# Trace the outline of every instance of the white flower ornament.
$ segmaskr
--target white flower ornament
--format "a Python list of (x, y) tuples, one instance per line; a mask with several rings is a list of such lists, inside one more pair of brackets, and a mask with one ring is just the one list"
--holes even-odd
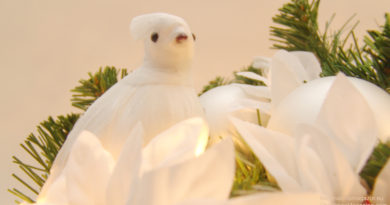
[(292, 134), (288, 135), (236, 119), (232, 119), (238, 131), (270, 173), (275, 177), (282, 190), (286, 192), (307, 191), (319, 193), (332, 200), (340, 199), (347, 200), (354, 196), (365, 197), (366, 191), (360, 183), (359, 173), (367, 160), (378, 140), (374, 115), (357, 88), (344, 75), (340, 74), (336, 78), (325, 98), (316, 119), (310, 122), (295, 124)]

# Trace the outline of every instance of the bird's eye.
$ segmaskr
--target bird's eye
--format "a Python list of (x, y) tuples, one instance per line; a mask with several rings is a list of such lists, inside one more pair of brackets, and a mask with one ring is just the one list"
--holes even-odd
[(151, 35), (151, 39), (153, 42), (157, 42), (157, 41), (159, 37), (158, 33), (154, 33)]
[(195, 41), (196, 39), (196, 37), (194, 33), (192, 33), (193, 40)]

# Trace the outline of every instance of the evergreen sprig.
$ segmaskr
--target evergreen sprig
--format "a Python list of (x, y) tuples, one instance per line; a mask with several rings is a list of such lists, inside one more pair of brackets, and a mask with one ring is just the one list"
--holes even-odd
[(269, 173), (241, 136), (237, 133), (235, 137), (236, 143), (235, 142), (236, 162), (236, 168), (234, 181), (231, 193), (232, 197), (247, 195), (257, 192), (264, 191), (276, 191), (280, 190), (280, 188), (273, 176)]
[(364, 179), (367, 184), (367, 189), (371, 192), (375, 183), (375, 180), (379, 173), (390, 157), (390, 141), (387, 143), (379, 143), (375, 148), (373, 152), (367, 162), (365, 166), (360, 173), (360, 176)]
[(386, 12), (385, 17), (385, 24), (382, 31), (372, 30), (368, 31), (369, 36), (365, 36), (364, 40), (367, 45), (363, 51), (369, 54), (372, 61), (373, 66), (375, 69), (379, 77), (383, 83), (382, 87), (386, 87), (387, 91), (390, 92), (389, 88), (390, 86), (390, 14)]
[[(239, 75), (237, 75), (238, 72), (236, 71), (234, 72), (233, 73), (233, 79), (225, 78), (218, 76), (213, 80), (209, 81), (209, 83), (203, 87), (202, 91), (198, 94), (201, 95), (209, 90), (213, 89), (213, 88), (229, 84), (234, 83), (246, 84), (253, 85), (264, 85), (264, 83), (243, 77)], [(260, 75), (263, 75), (262, 71), (260, 68), (256, 68), (251, 65), (241, 69), (239, 72), (245, 72), (243, 71), (253, 72)]]
[[(389, 86), (388, 77), (387, 79), (382, 75), (386, 69), (379, 68), (373, 61), (380, 65), (382, 61), (378, 60), (379, 56), (383, 57), (383, 50), (387, 49), (382, 37), (386, 36), (386, 31), (382, 32), (374, 31), (368, 32), (372, 37), (370, 53), (366, 52), (367, 45), (359, 46), (358, 41), (353, 31), (357, 24), (356, 22), (344, 37), (345, 29), (352, 19), (352, 17), (336, 32), (330, 35), (329, 30), (330, 22), (334, 19), (334, 15), (326, 25), (324, 34), (320, 32), (318, 24), (318, 13), (320, 0), (314, 0), (310, 2), (307, 0), (293, 0), (279, 9), (280, 13), (273, 18), (273, 21), (280, 26), (271, 26), (271, 34), (274, 38), (270, 39), (276, 42), (273, 47), (279, 49), (284, 49), (290, 51), (309, 51), (315, 54), (318, 58), (321, 64), (322, 70), (322, 76), (332, 76), (341, 71), (347, 75), (366, 80), (388, 90)], [(348, 40), (352, 40), (353, 44), (345, 48)], [(381, 44), (381, 50), (375, 47), (375, 42)], [(388, 20), (383, 28), (388, 28), (389, 24)], [(370, 42), (367, 37), (365, 42)]]
[(209, 82), (208, 84), (203, 87), (202, 91), (198, 94), (199, 96), (208, 91), (216, 87), (222, 86), (225, 85), (232, 83), (232, 81), (228, 79), (224, 78), (220, 76), (217, 76), (216, 78), (210, 81)]
[[(237, 74), (239, 72), (235, 72), (233, 73), (234, 77), (234, 80), (232, 80), (232, 83), (247, 84), (251, 85), (255, 85), (259, 86), (260, 85), (264, 86), (266, 85), (262, 82), (255, 80), (244, 77)], [(251, 65), (247, 67), (240, 70), (240, 72), (252, 72), (257, 74), (261, 76), (265, 76), (260, 68), (253, 67), (253, 65)]]
[[(33, 181), (33, 184), (28, 184), (23, 178), (27, 177), (20, 177), (15, 174), (11, 175), (32, 192), (33, 195), (38, 195), (40, 190), (48, 176), (53, 162), (66, 137), (79, 117), (79, 114), (70, 114), (65, 116), (58, 116), (57, 119), (50, 117), (45, 121), (41, 122), (39, 126), (37, 126), (37, 134), (30, 134), (21, 146), (30, 156), (36, 162), (33, 164), (26, 163), (17, 157), (13, 156), (14, 161), (28, 178)], [(14, 188), (8, 190), (24, 201), (29, 202), (35, 202), (31, 197)], [(19, 203), (21, 202), (17, 201), (15, 202)]]
[[(100, 68), (99, 71), (93, 74), (88, 72), (89, 79), (85, 80), (79, 80), (80, 85), (71, 90), (73, 93), (71, 101), (73, 106), (81, 109), (85, 111), (93, 102), (105, 92), (113, 85), (118, 82), (118, 78), (123, 79), (128, 73), (127, 69), (123, 68), (121, 69), (117, 69), (114, 67), (106, 66), (104, 69)], [(117, 75), (120, 74), (120, 76)]]

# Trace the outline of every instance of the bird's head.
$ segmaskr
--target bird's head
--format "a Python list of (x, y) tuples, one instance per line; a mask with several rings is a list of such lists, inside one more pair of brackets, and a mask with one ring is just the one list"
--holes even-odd
[(151, 67), (168, 71), (177, 71), (189, 67), (193, 57), (193, 49), (195, 38), (186, 22), (182, 18), (172, 15), (164, 13), (152, 13), (135, 17), (130, 24), (130, 29), (133, 36), (136, 40), (143, 40), (145, 44), (145, 60), (144, 64)]

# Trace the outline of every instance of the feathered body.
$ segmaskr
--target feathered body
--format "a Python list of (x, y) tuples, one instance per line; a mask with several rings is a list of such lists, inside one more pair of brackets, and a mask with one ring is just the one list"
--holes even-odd
[(126, 140), (132, 129), (140, 121), (145, 128), (144, 144), (148, 143), (157, 134), (180, 121), (193, 117), (203, 117), (203, 110), (194, 89), (191, 85), (190, 66), (193, 54), (194, 38), (188, 26), (184, 20), (178, 17), (162, 13), (155, 13), (135, 17), (132, 21), (130, 29), (134, 38), (145, 41), (145, 58), (143, 64), (137, 69), (113, 86), (90, 106), (83, 116), (78, 120), (59, 153), (52, 167), (50, 176), (42, 190), (43, 196), (45, 191), (61, 172), (66, 163), (69, 153), (74, 142), (83, 130), (90, 131), (100, 139), (105, 149), (112, 153), (114, 159), (118, 157)]

